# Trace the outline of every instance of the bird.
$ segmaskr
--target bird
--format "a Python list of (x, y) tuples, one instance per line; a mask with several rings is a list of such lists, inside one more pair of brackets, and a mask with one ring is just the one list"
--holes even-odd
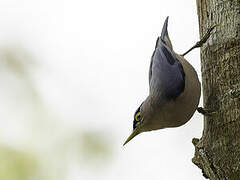
[(168, 34), (168, 21), (169, 17), (167, 17), (162, 28), (161, 36), (157, 38), (155, 49), (152, 55), (149, 70), (149, 94), (145, 100), (141, 104), (134, 113), (133, 128), (132, 132), (123, 145), (127, 144), (131, 140), (140, 133), (155, 130), (178, 127), (183, 125), (189, 121), (198, 107), (201, 93), (201, 85), (196, 71), (192, 65), (184, 58), (184, 55), (180, 55), (174, 52), (171, 41)]

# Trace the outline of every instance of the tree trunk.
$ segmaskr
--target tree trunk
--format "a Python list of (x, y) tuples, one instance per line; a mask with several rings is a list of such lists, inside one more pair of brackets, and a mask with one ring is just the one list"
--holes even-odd
[(192, 162), (202, 169), (204, 177), (214, 180), (240, 180), (240, 0), (197, 0), (197, 5), (199, 24), (200, 37), (202, 37), (209, 27), (215, 24), (221, 24), (216, 29), (207, 42), (201, 49), (201, 59), (202, 81), (204, 108), (215, 111), (215, 112), (204, 116), (204, 129), (201, 139), (193, 139), (193, 143), (195, 146), (195, 155)]

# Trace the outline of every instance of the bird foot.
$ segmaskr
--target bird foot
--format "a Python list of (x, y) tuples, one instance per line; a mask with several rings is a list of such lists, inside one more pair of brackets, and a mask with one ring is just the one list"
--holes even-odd
[(184, 56), (194, 49), (199, 47), (203, 47), (202, 46), (208, 39), (211, 35), (214, 28), (218, 26), (220, 26), (220, 24), (215, 24), (211, 26), (200, 40), (200, 42), (199, 40), (196, 44), (183, 54), (181, 55)]
[(207, 109), (202, 107), (198, 107), (197, 110), (199, 113), (204, 114), (202, 115), (210, 116), (216, 113), (216, 111), (209, 109)]

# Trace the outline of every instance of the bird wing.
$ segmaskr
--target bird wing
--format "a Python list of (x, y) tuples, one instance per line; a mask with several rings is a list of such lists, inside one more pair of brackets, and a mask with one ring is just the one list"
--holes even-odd
[(149, 86), (150, 84), (150, 83), (152, 75), (152, 67), (153, 59), (158, 43), (160, 38), (158, 37), (156, 42), (155, 49), (152, 55), (150, 64), (149, 73)]
[(183, 68), (180, 62), (176, 57), (172, 50), (168, 48), (168, 47), (165, 43), (161, 38), (158, 38), (156, 45), (155, 50), (152, 56), (150, 65), (149, 74), (149, 78), (150, 94), (153, 93), (158, 93), (170, 99), (174, 99), (180, 95), (183, 91), (185, 86), (185, 76)]

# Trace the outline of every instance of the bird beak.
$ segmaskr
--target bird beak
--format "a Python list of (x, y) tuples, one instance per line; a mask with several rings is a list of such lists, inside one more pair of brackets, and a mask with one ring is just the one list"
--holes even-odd
[(134, 129), (133, 131), (124, 143), (123, 146), (126, 144), (132, 139), (140, 133), (138, 129), (139, 128)]

